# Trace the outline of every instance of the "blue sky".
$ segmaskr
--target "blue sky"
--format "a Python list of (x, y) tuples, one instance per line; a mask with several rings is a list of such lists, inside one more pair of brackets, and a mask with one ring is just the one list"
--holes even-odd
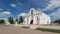
[[(19, 14), (20, 15), (22, 13), (28, 13), (30, 9), (31, 8), (35, 8), (37, 10), (41, 10), (45, 13), (50, 16), (52, 20), (60, 19), (60, 14), (59, 16), (60, 12), (60, 0), (0, 0), (0, 11), (1, 15), (0, 13), (0, 18), (7, 18), (8, 16), (9, 15), (13, 17), (13, 18), (17, 18)], [(5, 16), (5, 14), (6, 14), (6, 15)]]

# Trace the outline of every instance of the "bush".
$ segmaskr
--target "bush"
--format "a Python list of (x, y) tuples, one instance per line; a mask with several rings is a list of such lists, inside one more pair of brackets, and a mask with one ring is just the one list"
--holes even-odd
[(0, 22), (0, 24), (4, 24), (5, 22), (5, 20), (1, 19)]

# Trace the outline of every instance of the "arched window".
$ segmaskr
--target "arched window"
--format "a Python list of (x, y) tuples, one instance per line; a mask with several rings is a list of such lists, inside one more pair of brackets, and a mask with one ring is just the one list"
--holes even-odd
[(40, 20), (38, 16), (37, 17), (37, 24), (39, 24), (39, 20)]
[(38, 17), (37, 15), (37, 19), (38, 21)]
[(40, 19), (37, 15), (37, 19), (39, 22)]

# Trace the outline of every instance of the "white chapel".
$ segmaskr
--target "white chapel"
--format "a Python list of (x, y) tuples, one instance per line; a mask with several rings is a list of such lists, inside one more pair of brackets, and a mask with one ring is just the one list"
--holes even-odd
[(49, 16), (41, 11), (36, 10), (33, 8), (31, 8), (29, 12), (26, 16), (24, 22), (24, 24), (50, 24), (51, 22), (50, 16)]

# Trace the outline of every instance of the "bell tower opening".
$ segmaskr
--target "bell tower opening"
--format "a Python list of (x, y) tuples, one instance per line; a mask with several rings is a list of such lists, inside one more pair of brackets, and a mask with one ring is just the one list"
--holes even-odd
[(30, 24), (33, 24), (33, 10), (31, 10), (31, 19)]
[(31, 10), (31, 20), (33, 20), (33, 10)]

